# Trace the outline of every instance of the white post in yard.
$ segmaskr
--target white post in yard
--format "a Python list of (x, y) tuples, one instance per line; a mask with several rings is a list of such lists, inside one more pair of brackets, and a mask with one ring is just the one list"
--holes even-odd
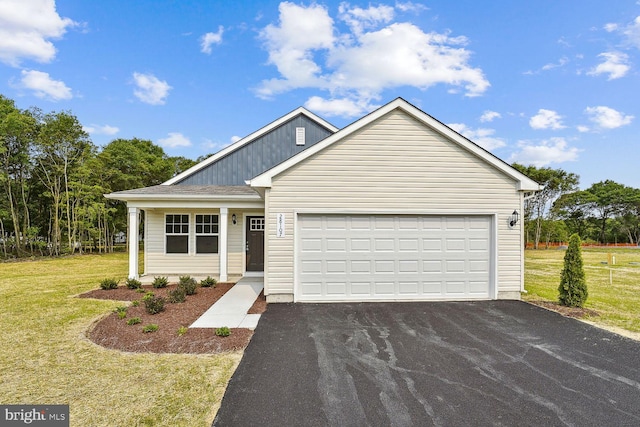
[(220, 268), (220, 282), (225, 282), (228, 280), (227, 265), (227, 252), (228, 230), (228, 208), (222, 207), (220, 210), (219, 233), (219, 252), (220, 262), (219, 260)]
[(138, 240), (139, 229), (138, 224), (138, 218), (139, 208), (128, 207), (129, 217), (128, 237), (129, 259), (129, 273), (128, 277), (132, 279), (138, 279), (138, 253), (139, 249)]

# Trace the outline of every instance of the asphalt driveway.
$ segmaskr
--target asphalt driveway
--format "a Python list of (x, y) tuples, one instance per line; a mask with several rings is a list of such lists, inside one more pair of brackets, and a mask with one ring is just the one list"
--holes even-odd
[(262, 318), (239, 366), (231, 380), (213, 426), (406, 426), (515, 425), (640, 426), (640, 343), (522, 302), (492, 301), (488, 302), (438, 303), (295, 304), (271, 304)]

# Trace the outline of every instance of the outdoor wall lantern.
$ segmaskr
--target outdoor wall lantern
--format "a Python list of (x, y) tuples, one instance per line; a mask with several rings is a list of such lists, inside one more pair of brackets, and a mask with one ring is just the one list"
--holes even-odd
[(511, 227), (515, 226), (517, 223), (519, 219), (519, 214), (517, 210), (514, 210), (512, 214), (509, 219), (509, 223)]
[(232, 224), (235, 225), (237, 224), (237, 217), (235, 213), (233, 213), (231, 218), (232, 220)]

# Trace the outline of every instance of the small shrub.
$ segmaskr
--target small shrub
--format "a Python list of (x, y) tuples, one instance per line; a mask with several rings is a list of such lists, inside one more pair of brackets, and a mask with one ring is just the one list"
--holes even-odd
[(157, 276), (159, 277), (154, 277), (154, 279), (152, 283), (153, 288), (164, 288), (168, 285), (168, 281), (167, 277)]
[(142, 283), (139, 281), (133, 278), (128, 278), (125, 283), (127, 288), (130, 289), (134, 290), (135, 289), (139, 289), (142, 287)]
[(115, 312), (117, 313), (124, 312), (126, 313), (127, 309), (127, 307), (125, 306), (119, 306), (115, 308), (114, 311)]
[(139, 300), (136, 300), (132, 301), (132, 306), (134, 307), (138, 307), (140, 303), (140, 301)]
[(145, 301), (154, 297), (154, 293), (152, 292), (146, 292), (142, 299), (142, 301)]
[(560, 284), (558, 288), (559, 294), (559, 301), (561, 305), (572, 307), (583, 307), (588, 296), (588, 292), (586, 283), (581, 250), (581, 241), (578, 234), (574, 234), (570, 237), (568, 248), (565, 254), (564, 261), (564, 266), (562, 271)]
[(126, 311), (119, 311), (121, 312), (117, 312), (118, 317), (119, 319), (123, 319), (125, 318), (127, 314)]
[(129, 326), (138, 324), (142, 322), (142, 319), (139, 317), (135, 317), (127, 320), (127, 325), (129, 325)]
[(183, 289), (186, 295), (194, 295), (196, 292), (197, 284), (198, 286), (197, 281), (193, 278), (189, 276), (181, 276), (179, 279), (178, 287), (179, 289)]
[(200, 286), (203, 287), (215, 287), (217, 283), (216, 279), (213, 278), (209, 276), (206, 276), (208, 277), (202, 280), (201, 279)]
[(168, 301), (171, 303), (181, 303), (185, 302), (186, 298), (186, 294), (184, 290), (180, 287), (176, 287), (176, 288), (168, 292)]
[(188, 329), (186, 326), (181, 326), (178, 330), (177, 332), (178, 336), (182, 336), (187, 333)]
[(215, 334), (218, 336), (222, 337), (226, 337), (230, 335), (231, 333), (230, 329), (228, 327), (224, 326), (223, 327), (217, 328), (216, 327)]
[(159, 330), (159, 326), (156, 324), (149, 324), (145, 326), (144, 326), (142, 330), (143, 333), (148, 333), (155, 332)]
[(136, 292), (140, 293), (144, 293), (148, 292), (144, 289), (140, 288), (136, 290)]
[(100, 283), (100, 288), (104, 290), (108, 290), (115, 289), (117, 288), (118, 282), (117, 280), (110, 278), (106, 278), (108, 279), (103, 279)]
[(151, 295), (147, 294), (144, 298), (145, 309), (148, 314), (154, 315), (159, 313), (164, 310), (165, 299), (162, 297), (157, 297), (152, 294)]

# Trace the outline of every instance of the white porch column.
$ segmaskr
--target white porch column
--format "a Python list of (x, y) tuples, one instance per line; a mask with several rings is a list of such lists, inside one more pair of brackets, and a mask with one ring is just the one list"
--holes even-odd
[(128, 277), (132, 279), (138, 279), (138, 254), (139, 248), (138, 244), (139, 226), (138, 216), (139, 212), (139, 208), (129, 207), (128, 210), (129, 214), (128, 223), (128, 237), (129, 259), (129, 273)]
[(228, 262), (227, 257), (228, 226), (228, 208), (222, 207), (220, 210), (219, 233), (219, 242), (220, 272), (219, 270), (220, 278), (220, 282), (224, 282), (228, 280), (227, 266)]

